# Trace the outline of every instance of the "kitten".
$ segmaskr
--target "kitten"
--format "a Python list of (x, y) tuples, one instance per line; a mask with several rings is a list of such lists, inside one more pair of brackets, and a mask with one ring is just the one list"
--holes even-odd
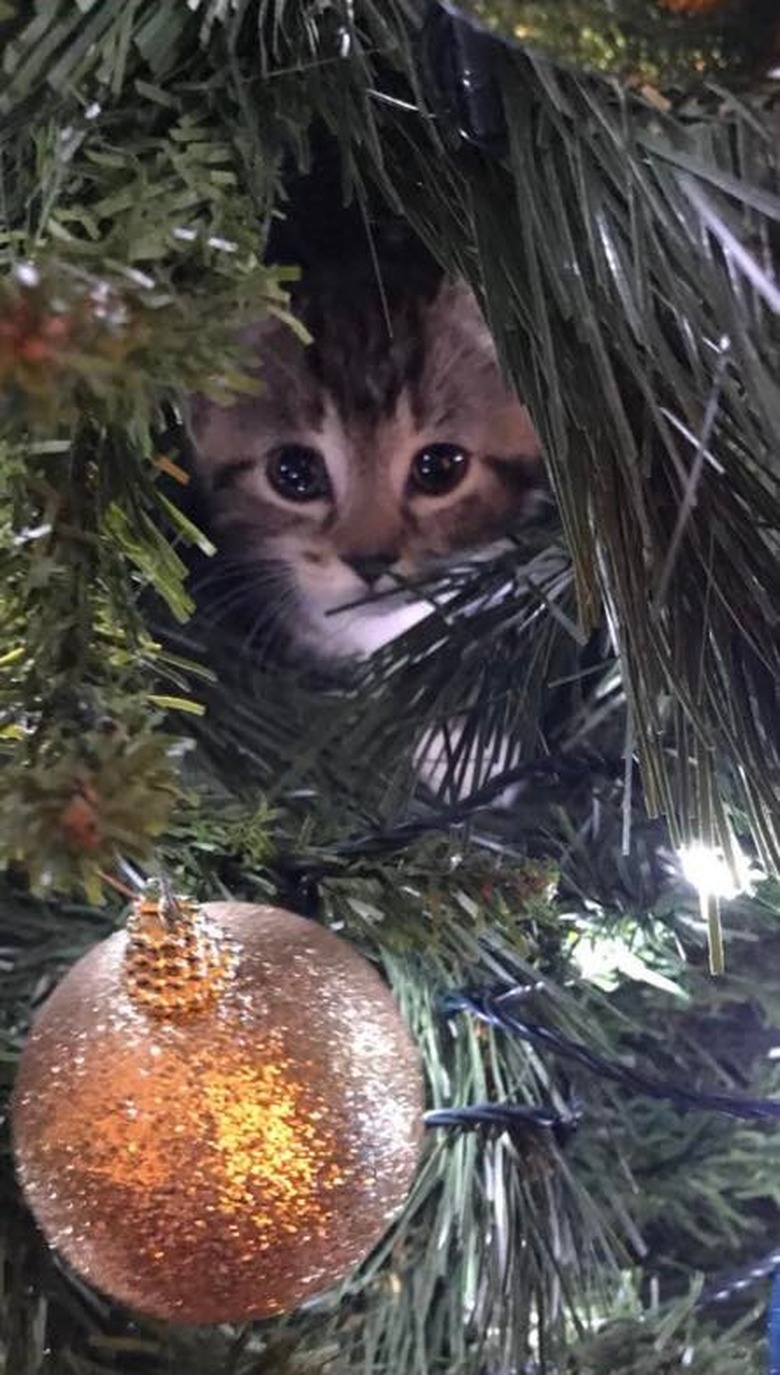
[(221, 554), (223, 573), (212, 572), (215, 615), (222, 604), (255, 649), (280, 632), (291, 654), (324, 665), (374, 652), (430, 613), (432, 605), (410, 587), (450, 562), (486, 553), (528, 514), (541, 487), (539, 445), (528, 414), (503, 381), (491, 338), (471, 291), (431, 267), (403, 261), (377, 277), (369, 266), (308, 275), (293, 303), (313, 339), (306, 347), (287, 324), (269, 318), (247, 334), (261, 390), (225, 408), (196, 397), (190, 409), (195, 471), (205, 508), (207, 527)]

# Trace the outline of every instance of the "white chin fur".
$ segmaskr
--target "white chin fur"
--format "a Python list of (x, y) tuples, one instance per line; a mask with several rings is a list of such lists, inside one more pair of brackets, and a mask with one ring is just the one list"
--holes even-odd
[(430, 603), (420, 601), (395, 603), (383, 598), (374, 607), (369, 603), (343, 608), (327, 609), (312, 600), (304, 598), (302, 606), (305, 619), (305, 639), (320, 657), (329, 659), (370, 655), (397, 638), (431, 613)]

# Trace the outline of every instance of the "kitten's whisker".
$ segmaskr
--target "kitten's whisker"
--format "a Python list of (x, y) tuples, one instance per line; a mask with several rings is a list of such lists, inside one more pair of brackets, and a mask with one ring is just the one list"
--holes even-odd
[[(251, 656), (261, 662), (277, 638), (282, 634), (282, 616), (288, 607), (295, 604), (295, 596), (292, 588), (288, 584), (281, 589), (282, 594), (275, 605), (271, 615), (267, 607), (261, 611), (241, 643), (240, 653), (245, 657)], [(265, 632), (260, 641), (255, 645), (256, 638), (261, 631)]]
[(284, 577), (284, 570), (282, 566), (265, 561), (252, 561), (245, 558), (224, 559), (220, 557), (218, 565), (209, 570), (208, 574), (194, 579), (190, 587), (194, 596), (226, 580), (241, 577), (259, 586), (263, 586), (273, 582), (277, 578)]
[[(269, 563), (261, 564), (236, 559), (220, 571), (216, 570), (208, 580), (202, 580), (193, 587), (193, 595), (200, 595), (202, 613), (205, 623), (214, 627), (225, 621), (232, 612), (240, 611), (243, 604), (250, 608), (260, 594), (276, 593), (286, 585), (284, 568)], [(203, 595), (203, 587), (208, 588), (208, 595)], [(214, 595), (215, 589), (221, 589), (218, 595)]]
[[(208, 558), (204, 558), (200, 563), (203, 570), (203, 581), (207, 580), (215, 571), (220, 571), (230, 568), (243, 568), (256, 561), (245, 552), (232, 553), (220, 548), (217, 553)], [(263, 562), (267, 561), (258, 559), (257, 562)]]
[(233, 613), (240, 610), (242, 606), (251, 603), (246, 589), (242, 588), (235, 590), (207, 608), (204, 613), (204, 618), (207, 624), (216, 627), (222, 623)]
[[(248, 637), (242, 642), (241, 651), (242, 657), (249, 658), (254, 662), (261, 665), (268, 661), (276, 662), (275, 646), (282, 637), (282, 629), (278, 621), (272, 618), (263, 621), (261, 617)], [(264, 632), (260, 638), (256, 638), (261, 628)]]
[[(244, 589), (250, 585), (247, 579), (239, 580), (233, 573), (220, 579), (214, 579), (208, 589), (210, 594), (206, 605), (213, 605), (218, 604), (222, 596), (229, 595), (237, 589)], [(203, 592), (202, 587), (192, 587), (192, 592), (197, 599), (202, 600)]]
[[(241, 658), (257, 657), (252, 651), (252, 644), (258, 632), (264, 624), (268, 625), (268, 613), (264, 610), (258, 616), (253, 623), (251, 628), (240, 642), (239, 651)], [(262, 647), (259, 655), (262, 656)]]
[(201, 603), (203, 611), (207, 615), (227, 605), (250, 597), (255, 586), (253, 582), (246, 580), (239, 582), (231, 578), (222, 588), (219, 595), (209, 597), (206, 601)]

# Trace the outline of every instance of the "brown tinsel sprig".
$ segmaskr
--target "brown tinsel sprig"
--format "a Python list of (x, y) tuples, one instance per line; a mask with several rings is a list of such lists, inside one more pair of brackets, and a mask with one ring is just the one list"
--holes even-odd
[(66, 892), (82, 889), (93, 904), (103, 901), (105, 872), (114, 871), (118, 857), (139, 861), (148, 860), (180, 793), (175, 770), (176, 741), (159, 733), (160, 713), (135, 711), (135, 719), (129, 726), (106, 715), (94, 719), (100, 705), (94, 697), (87, 710), (93, 724), (79, 733), (73, 726), (79, 711), (71, 711), (71, 725), (43, 720), (25, 737), (18, 728), (14, 751), (0, 770), (0, 860), (22, 869), (33, 892)]
[(64, 375), (82, 373), (87, 384), (92, 381), (96, 364), (102, 361), (112, 370), (121, 366), (138, 341), (140, 318), (131, 314), (128, 301), (109, 283), (81, 281), (74, 276), (45, 279), (31, 263), (18, 267), (8, 280), (0, 283), (0, 388), (21, 390), (45, 401)]
[(129, 267), (100, 275), (86, 271), (79, 263), (49, 256), (17, 266), (0, 284), (0, 388), (6, 424), (33, 428), (36, 433), (76, 422), (85, 409), (102, 412), (106, 419), (139, 427), (154, 420), (156, 405), (166, 391), (200, 389), (222, 398), (254, 386), (242, 365), (237, 324), (270, 310), (285, 315), (284, 272), (270, 274), (245, 293), (233, 283), (215, 286), (215, 299), (206, 305), (196, 294), (176, 291), (165, 277), (154, 278)]
[[(144, 522), (152, 552), (144, 558), (143, 547), (122, 522), (122, 486), (101, 469), (101, 450), (88, 430), (66, 440), (3, 454), (4, 528), (0, 530), (0, 634), (5, 648), (0, 664), (0, 861), (23, 866), (34, 890), (85, 891), (94, 902), (100, 898), (103, 871), (114, 867), (116, 856), (146, 858), (179, 793), (173, 740), (161, 735), (162, 711), (167, 707), (198, 711), (142, 622), (138, 593), (152, 580), (177, 616), (186, 617), (185, 569), (143, 507), (144, 475), (136, 476), (135, 502), (138, 521)], [(122, 456), (116, 447), (103, 454), (106, 465)]]

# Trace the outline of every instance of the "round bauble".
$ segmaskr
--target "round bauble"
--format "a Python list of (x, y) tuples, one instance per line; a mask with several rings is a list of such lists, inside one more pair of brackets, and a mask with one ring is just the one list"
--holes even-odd
[(338, 1280), (369, 1252), (402, 1207), (416, 1163), (422, 1124), (422, 1084), (418, 1056), (389, 991), (373, 968), (351, 946), (323, 927), (276, 908), (217, 902), (187, 912), (146, 903), (146, 918), (96, 946), (70, 970), (38, 1014), (22, 1055), (12, 1108), (14, 1148), (23, 1190), (48, 1241), (93, 1285), (143, 1313), (181, 1323), (239, 1321), (289, 1310)]

